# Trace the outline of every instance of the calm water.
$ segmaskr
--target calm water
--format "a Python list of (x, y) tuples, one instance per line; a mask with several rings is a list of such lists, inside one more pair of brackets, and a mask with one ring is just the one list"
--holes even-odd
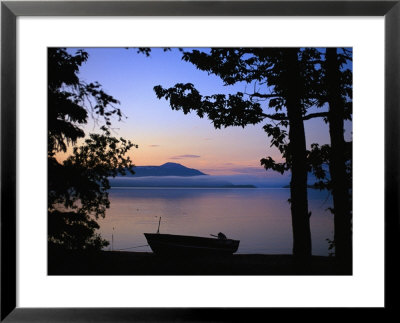
[[(290, 207), (287, 201), (290, 193), (288, 189), (281, 188), (233, 189), (202, 189), (158, 188), (141, 189), (133, 188), (119, 188), (110, 190), (111, 207), (107, 213), (106, 218), (99, 221), (101, 235), (110, 241), (113, 233), (114, 239), (113, 250), (123, 249), (147, 244), (143, 232), (157, 232), (158, 218), (162, 216), (161, 222), (160, 233), (205, 236), (222, 232), (229, 238), (241, 240), (238, 253), (253, 253), (272, 254), (281, 253), (290, 254), (292, 250), (292, 237)], [(333, 239), (333, 216), (326, 210), (331, 204), (331, 199), (327, 193), (309, 189), (309, 208), (312, 213), (310, 220), (314, 255), (328, 255), (328, 247), (327, 238)], [(151, 251), (150, 247), (138, 247), (126, 251)]]

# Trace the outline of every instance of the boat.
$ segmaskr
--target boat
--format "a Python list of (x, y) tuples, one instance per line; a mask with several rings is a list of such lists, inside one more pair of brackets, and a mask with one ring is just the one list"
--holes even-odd
[(168, 234), (154, 233), (144, 233), (145, 236), (150, 247), (155, 254), (165, 254), (205, 255), (230, 255), (236, 252), (238, 249), (240, 241), (231, 239), (214, 237), (214, 238)]
[(210, 234), (213, 238), (193, 236), (168, 234), (162, 234), (159, 232), (161, 217), (160, 218), (157, 233), (144, 233), (149, 246), (155, 254), (182, 255), (231, 255), (237, 251), (239, 246), (240, 241), (238, 240), (229, 239), (221, 232), (216, 235)]

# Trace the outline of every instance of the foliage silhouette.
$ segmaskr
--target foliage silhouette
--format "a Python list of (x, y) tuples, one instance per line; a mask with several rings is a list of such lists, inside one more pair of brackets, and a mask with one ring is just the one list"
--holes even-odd
[[(82, 50), (78, 50), (75, 55), (69, 54), (64, 48), (48, 48), (48, 237), (49, 247), (57, 246), (68, 249), (100, 249), (109, 243), (95, 232), (99, 227), (96, 221), (99, 217), (104, 217), (106, 210), (110, 204), (107, 191), (110, 187), (108, 177), (123, 174), (127, 171), (133, 173), (133, 164), (127, 153), (135, 145), (125, 139), (112, 137), (110, 131), (112, 116), (117, 116), (119, 121), (123, 116), (121, 110), (115, 106), (120, 102), (103, 91), (99, 83), (86, 83), (79, 79), (79, 68), (88, 58), (88, 54)], [(101, 134), (90, 134), (88, 138), (84, 140), (82, 145), (77, 146), (79, 138), (85, 138), (85, 133), (82, 128), (88, 121), (89, 113), (100, 127)], [(68, 147), (72, 147), (72, 154), (62, 162), (57, 161), (57, 153), (66, 153)]]

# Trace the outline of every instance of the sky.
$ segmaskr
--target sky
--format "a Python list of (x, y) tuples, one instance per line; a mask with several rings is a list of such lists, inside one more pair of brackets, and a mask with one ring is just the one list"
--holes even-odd
[[(152, 49), (149, 58), (133, 49), (119, 48), (83, 48), (89, 55), (88, 61), (81, 66), (79, 76), (81, 80), (88, 82), (98, 81), (107, 93), (120, 101), (119, 107), (126, 118), (121, 121), (113, 120), (114, 136), (131, 140), (139, 148), (131, 150), (130, 155), (135, 165), (139, 166), (150, 165), (161, 165), (167, 162), (175, 162), (211, 175), (233, 175), (242, 174), (265, 177), (277, 175), (265, 171), (260, 164), (260, 159), (269, 156), (281, 162), (280, 152), (270, 146), (270, 140), (262, 128), (266, 121), (256, 125), (251, 125), (244, 127), (231, 127), (216, 130), (207, 118), (200, 119), (195, 113), (185, 115), (180, 111), (173, 111), (166, 100), (157, 98), (153, 90), (154, 86), (172, 87), (177, 83), (193, 83), (196, 89), (203, 95), (222, 93), (246, 92), (246, 85), (242, 84), (226, 87), (218, 77), (199, 70), (192, 64), (181, 60), (181, 53), (176, 49), (166, 52), (159, 48)], [(329, 144), (328, 126), (320, 119), (305, 121), (307, 147), (312, 143)], [(87, 133), (99, 130), (91, 121), (84, 127)], [(348, 141), (351, 137), (351, 122), (347, 122), (345, 136)], [(74, 53), (76, 49), (69, 48), (69, 52)]]

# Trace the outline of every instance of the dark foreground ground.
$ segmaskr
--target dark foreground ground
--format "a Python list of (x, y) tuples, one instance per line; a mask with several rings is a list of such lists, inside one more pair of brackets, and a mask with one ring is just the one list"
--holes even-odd
[(334, 257), (313, 256), (309, 263), (299, 263), (290, 255), (239, 254), (221, 257), (176, 257), (158, 256), (152, 253), (138, 252), (118, 252), (104, 251), (91, 253), (58, 251), (49, 250), (48, 275), (55, 275), (350, 275), (351, 271), (342, 269), (337, 265)]

